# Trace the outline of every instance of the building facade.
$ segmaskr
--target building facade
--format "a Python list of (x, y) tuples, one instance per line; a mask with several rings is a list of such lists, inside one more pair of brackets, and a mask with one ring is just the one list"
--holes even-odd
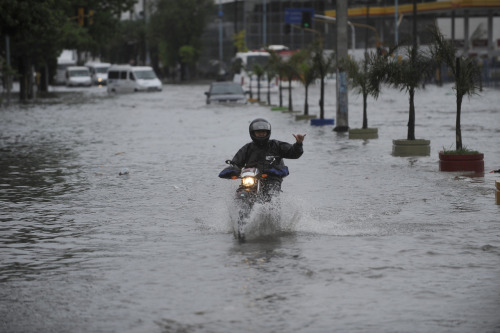
[[(308, 46), (314, 39), (321, 38), (325, 50), (334, 50), (336, 43), (336, 27), (334, 22), (321, 21), (317, 19), (313, 21), (311, 29), (302, 29), (298, 24), (286, 24), (285, 10), (297, 10), (304, 9), (313, 10), (316, 15), (323, 15), (336, 9), (336, 0), (311, 0), (307, 1), (279, 0), (214, 0), (217, 10), (210, 21), (203, 36), (204, 46), (202, 59), (200, 59), (200, 68), (202, 72), (211, 71), (214, 63), (218, 64), (221, 52), (226, 68), (230, 68), (231, 59), (236, 53), (233, 37), (237, 32), (245, 31), (245, 42), (248, 49), (253, 50), (260, 49), (269, 45), (283, 45), (292, 50), (301, 49)], [(368, 28), (349, 26), (349, 49), (355, 48), (376, 47), (378, 43), (387, 44), (394, 40), (394, 18), (367, 17), (351, 19), (352, 23), (357, 23), (369, 26)], [(395, 0), (348, 0), (349, 8), (378, 7), (393, 5)], [(402, 22), (403, 36), (411, 36), (411, 23), (407, 20)], [(419, 25), (423, 26), (434, 21), (433, 16), (420, 19)], [(412, 3), (412, 0), (399, 0), (398, 3), (402, 5)], [(419, 0), (419, 3), (428, 2)]]

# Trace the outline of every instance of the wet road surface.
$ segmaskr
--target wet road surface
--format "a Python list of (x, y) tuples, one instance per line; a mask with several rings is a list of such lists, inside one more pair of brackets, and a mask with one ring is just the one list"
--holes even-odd
[[(35, 105), (16, 105), (0, 110), (0, 332), (500, 332), (500, 206), (495, 205), (495, 182), (499, 174), (474, 175), (438, 172), (438, 151), (454, 145), (454, 98), (450, 87), (429, 87), (417, 94), (417, 137), (432, 140), (430, 157), (392, 157), (392, 140), (406, 137), (408, 97), (396, 90), (387, 89), (369, 105), (369, 126), (379, 128), (378, 140), (353, 140), (332, 131), (332, 126), (312, 127), (305, 121), (295, 121), (294, 116), (254, 104), (237, 107), (206, 105), (203, 93), (209, 84), (187, 85), (166, 85), (161, 93), (109, 96), (100, 88), (66, 90), (60, 97)], [(237, 183), (216, 177), (227, 159), (249, 140), (248, 123), (261, 116), (273, 123), (272, 138), (293, 142), (292, 133), (307, 133), (302, 159), (286, 161), (291, 173), (284, 181), (279, 218), (283, 231), (272, 234), (259, 233), (265, 210), (254, 214), (255, 238), (241, 244), (232, 237), (232, 197)], [(464, 144), (485, 153), (485, 171), (500, 168), (499, 91), (488, 90), (465, 102), (462, 121)], [(361, 127), (361, 98), (350, 94), (350, 126)], [(327, 118), (335, 117), (335, 95), (326, 96)], [(300, 110), (304, 101), (301, 87), (294, 90), (294, 108)], [(317, 113), (318, 93), (311, 89), (311, 113)]]

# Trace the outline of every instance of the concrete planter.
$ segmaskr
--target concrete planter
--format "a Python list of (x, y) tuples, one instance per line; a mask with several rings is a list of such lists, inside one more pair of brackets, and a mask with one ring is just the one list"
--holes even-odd
[(496, 204), (499, 205), (500, 205), (500, 180), (496, 180)]
[(368, 128), (364, 129), (362, 128), (360, 129), (349, 129), (349, 139), (374, 139), (378, 138), (378, 129), (376, 128)]
[(412, 156), (430, 156), (430, 140), (426, 140), (422, 139), (412, 140), (401, 139), (399, 140), (393, 140), (393, 144), (392, 155), (401, 157)]
[(447, 171), (451, 172), (460, 171), (469, 171), (479, 173), (484, 173), (484, 154), (481, 153), (477, 154), (465, 154), (461, 155), (455, 154), (444, 154), (444, 152), (440, 150), (439, 155), (439, 167), (440, 171)]
[(313, 119), (317, 117), (316, 115), (296, 115), (295, 118), (296, 121), (302, 120), (306, 120)]
[(271, 106), (271, 111), (284, 111), (288, 110), (288, 107), (273, 106), (272, 108)]

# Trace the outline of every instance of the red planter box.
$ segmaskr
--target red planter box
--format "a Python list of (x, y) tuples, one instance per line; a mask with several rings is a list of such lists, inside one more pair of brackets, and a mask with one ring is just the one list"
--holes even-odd
[(440, 171), (448, 171), (452, 172), (457, 171), (470, 171), (478, 173), (484, 173), (484, 154), (467, 154), (463, 155), (445, 154), (441, 151), (439, 154), (439, 163)]

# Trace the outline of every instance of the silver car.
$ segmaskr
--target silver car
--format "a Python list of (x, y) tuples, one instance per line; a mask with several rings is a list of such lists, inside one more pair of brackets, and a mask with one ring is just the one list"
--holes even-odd
[(216, 103), (225, 103), (242, 104), (246, 104), (248, 101), (241, 85), (234, 82), (225, 81), (221, 82), (214, 82), (210, 84), (209, 91), (205, 92), (206, 97), (207, 95), (206, 102), (207, 104)]

